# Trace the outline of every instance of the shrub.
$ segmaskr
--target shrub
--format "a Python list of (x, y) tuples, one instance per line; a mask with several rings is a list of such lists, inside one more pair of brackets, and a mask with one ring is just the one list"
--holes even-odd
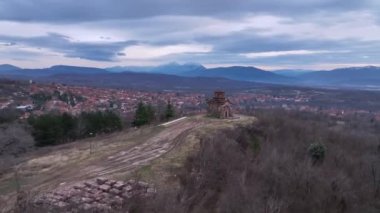
[(251, 139), (249, 144), (252, 151), (256, 154), (260, 151), (260, 143), (259, 139), (255, 136), (252, 136), (252, 139)]
[(319, 143), (313, 143), (312, 145), (311, 143), (308, 149), (308, 152), (313, 161), (313, 163), (320, 162), (322, 162), (324, 159), (326, 152), (326, 148), (323, 144)]
[(20, 111), (19, 111), (15, 109), (5, 108), (0, 110), (0, 124), (4, 123), (8, 123), (17, 120), (21, 115)]

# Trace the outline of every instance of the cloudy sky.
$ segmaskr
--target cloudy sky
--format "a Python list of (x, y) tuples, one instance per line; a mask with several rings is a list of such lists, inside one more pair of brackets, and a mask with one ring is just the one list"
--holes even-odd
[(175, 61), (180, 63), (193, 62), (204, 64), (209, 67), (237, 65), (250, 65), (270, 69), (290, 68), (309, 69), (326, 69), (349, 66), (380, 65), (380, 0), (374, 0), (159, 0), (0, 0), (0, 64), (6, 63), (28, 68), (46, 67), (57, 64), (104, 67), (119, 65), (156, 65)]

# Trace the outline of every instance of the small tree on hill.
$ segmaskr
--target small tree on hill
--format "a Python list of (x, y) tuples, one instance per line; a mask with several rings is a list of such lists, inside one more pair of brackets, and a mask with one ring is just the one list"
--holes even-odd
[(62, 127), (62, 123), (60, 117), (56, 115), (47, 114), (36, 118), (30, 117), (29, 122), (33, 128), (32, 134), (36, 142), (36, 145), (39, 146), (54, 145), (60, 143), (63, 137), (64, 133), (64, 131)]
[(112, 132), (123, 129), (122, 128), (122, 121), (118, 115), (114, 112), (110, 111), (106, 111), (103, 116), (104, 122), (104, 130), (106, 133), (111, 132)]
[(61, 117), (60, 115), (61, 125), (61, 126), (63, 133), (63, 137), (64, 137), (68, 140), (75, 140), (76, 138), (76, 131), (75, 131), (77, 127), (77, 119), (71, 115), (67, 113), (63, 113)]
[(174, 107), (173, 106), (170, 102), (171, 101), (169, 101), (166, 108), (165, 115), (165, 119), (168, 120), (174, 117), (175, 115)]
[(147, 105), (146, 106), (147, 122), (150, 123), (154, 121), (155, 119), (155, 111), (152, 105), (150, 104), (149, 104)]
[(148, 123), (148, 115), (146, 107), (144, 104), (145, 103), (140, 102), (137, 107), (135, 114), (135, 117), (133, 122), (133, 126), (140, 126), (144, 125)]

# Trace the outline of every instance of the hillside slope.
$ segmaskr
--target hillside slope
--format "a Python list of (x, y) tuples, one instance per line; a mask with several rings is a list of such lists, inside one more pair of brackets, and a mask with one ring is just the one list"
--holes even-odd
[[(128, 178), (133, 178), (144, 179), (160, 185), (164, 178), (170, 176), (167, 169), (172, 168), (179, 167), (199, 141), (199, 139), (194, 139), (204, 134), (209, 134), (212, 129), (229, 128), (233, 128), (237, 125), (242, 125), (252, 123), (255, 119), (251, 117), (242, 117), (232, 120), (221, 120), (206, 118), (201, 116), (184, 119), (166, 126), (157, 126), (122, 132), (90, 139), (79, 141), (69, 144), (43, 149), (29, 155), (16, 167), (17, 179), (13, 170), (0, 176), (0, 201), (7, 204), (7, 208), (2, 209), (5, 213), (12, 206), (15, 201), (17, 184), (19, 184), (22, 190), (27, 191), (33, 194), (50, 191), (57, 188), (72, 185), (80, 181), (101, 177), (113, 178), (121, 180)], [(155, 178), (146, 171), (148, 167), (155, 170)], [(174, 149), (177, 151), (169, 152)], [(208, 132), (204, 132), (207, 128)]]

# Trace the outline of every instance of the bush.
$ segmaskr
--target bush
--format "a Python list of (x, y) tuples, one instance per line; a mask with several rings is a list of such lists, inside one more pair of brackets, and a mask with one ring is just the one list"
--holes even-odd
[(308, 152), (313, 161), (313, 163), (320, 162), (322, 162), (324, 159), (326, 151), (326, 147), (322, 144), (318, 143), (314, 143), (310, 145), (308, 149)]
[(20, 111), (19, 111), (15, 109), (5, 108), (0, 110), (0, 124), (4, 123), (8, 123), (17, 120), (21, 115)]
[(34, 104), (38, 107), (40, 107), (48, 101), (52, 99), (52, 96), (50, 94), (46, 94), (41, 92), (42, 93), (38, 93), (31, 95), (31, 99), (32, 98)]

